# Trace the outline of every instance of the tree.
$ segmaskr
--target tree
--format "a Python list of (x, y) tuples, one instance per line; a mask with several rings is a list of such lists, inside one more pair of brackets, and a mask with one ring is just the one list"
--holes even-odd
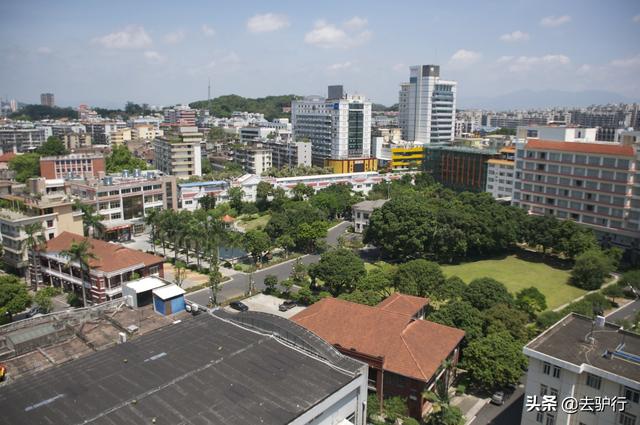
[(528, 321), (528, 317), (524, 312), (517, 310), (506, 304), (497, 304), (483, 312), (485, 323), (486, 335), (495, 332), (507, 331), (515, 339), (524, 342), (528, 339), (528, 334), (526, 326)]
[(14, 315), (23, 311), (31, 305), (32, 299), (23, 282), (16, 275), (0, 275), (0, 322), (7, 321), (11, 321)]
[(231, 187), (228, 191), (229, 203), (231, 207), (239, 213), (241, 214), (242, 208), (244, 193), (241, 187)]
[(285, 255), (285, 257), (288, 257), (290, 251), (294, 249), (295, 247), (295, 242), (293, 238), (288, 234), (284, 234), (277, 238), (275, 242), (277, 246), (281, 247), (284, 251)]
[(509, 305), (513, 304), (513, 298), (506, 288), (506, 286), (494, 279), (485, 277), (485, 278), (474, 279), (467, 287), (463, 295), (463, 299), (468, 302), (476, 308), (482, 311), (488, 309), (497, 304), (503, 303)]
[(516, 340), (506, 331), (492, 333), (487, 336), (471, 342), (465, 349), (464, 366), (468, 371), (472, 380), (481, 387), (490, 390), (516, 383), (522, 374), (526, 364), (526, 359), (522, 352), (522, 344)]
[(363, 260), (349, 249), (335, 249), (322, 254), (319, 262), (311, 266), (309, 273), (313, 280), (320, 279), (324, 282), (324, 284), (335, 297), (344, 292), (351, 292), (356, 288), (359, 281), (366, 273)]
[(394, 277), (394, 286), (400, 292), (405, 294), (425, 297), (434, 292), (444, 284), (445, 280), (439, 264), (422, 259), (416, 259), (400, 265)]
[(60, 294), (61, 292), (59, 288), (51, 287), (44, 287), (36, 292), (34, 299), (35, 304), (37, 304), (39, 308), (42, 313), (48, 313), (52, 311), (53, 307), (52, 297)]
[(308, 271), (308, 267), (302, 263), (300, 256), (295, 261), (290, 274), (290, 280), (295, 284), (299, 286), (303, 286), (307, 283)]
[(56, 136), (49, 136), (46, 142), (41, 145), (36, 151), (39, 154), (43, 156), (56, 156), (69, 154), (67, 150), (63, 141)]
[(314, 190), (312, 187), (308, 186), (303, 183), (298, 183), (293, 187), (291, 191), (293, 195), (293, 199), (297, 201), (302, 201), (314, 194)]
[(460, 409), (456, 406), (451, 406), (448, 391), (448, 386), (440, 381), (436, 382), (435, 391), (427, 391), (423, 393), (423, 397), (432, 403), (432, 411), (427, 418), (426, 423), (428, 425), (464, 425), (464, 419)]
[(207, 175), (212, 174), (214, 170), (207, 156), (203, 155), (201, 158), (201, 169), (202, 175)]
[(623, 287), (618, 284), (620, 283), (616, 283), (610, 285), (603, 289), (602, 294), (611, 298), (612, 303), (615, 303), (615, 299), (620, 298), (624, 296), (624, 292)]
[(174, 283), (181, 288), (183, 283), (186, 278), (187, 272), (186, 265), (184, 262), (180, 261), (176, 261), (174, 265)]
[(517, 307), (528, 315), (530, 319), (535, 318), (537, 314), (547, 309), (546, 299), (545, 295), (540, 292), (536, 287), (530, 287), (521, 290), (516, 295), (515, 303)]
[(216, 205), (216, 200), (215, 196), (210, 195), (206, 195), (206, 196), (201, 197), (198, 202), (200, 207), (206, 211), (214, 209)]
[(209, 276), (209, 285), (211, 292), (211, 303), (213, 307), (218, 305), (217, 297), (219, 290), (219, 286), (221, 282), (222, 275), (220, 274), (217, 262), (216, 260), (215, 262), (211, 264)]
[[(27, 237), (24, 241), (24, 249), (27, 249), (30, 265), (33, 265), (33, 269), (36, 270), (36, 257), (35, 252), (45, 243), (46, 239), (44, 235), (44, 230), (41, 222), (35, 222), (24, 226), (24, 230), (27, 236)], [(28, 276), (34, 284), (34, 289), (37, 290), (38, 278), (37, 276)], [(32, 268), (29, 268), (29, 275)]]
[(102, 222), (103, 217), (95, 212), (94, 206), (86, 205), (81, 207), (83, 214), (82, 218), (83, 222), (84, 235), (94, 238), (100, 238), (105, 232), (106, 228)]
[(327, 236), (327, 223), (323, 221), (316, 221), (312, 223), (301, 223), (296, 229), (294, 235), (294, 239), (296, 242), (296, 246), (302, 247), (305, 252), (310, 253), (315, 251), (318, 245), (318, 241)]
[(401, 419), (409, 415), (406, 399), (397, 396), (385, 399), (383, 403), (384, 409), (384, 413), (388, 421), (395, 423), (397, 419)]
[(271, 275), (266, 275), (264, 279), (264, 284), (266, 288), (266, 292), (271, 293), (275, 292), (276, 288), (278, 284), (278, 280), (277, 276), (273, 275), (269, 274)]
[(636, 269), (634, 270), (630, 270), (622, 274), (619, 281), (621, 285), (625, 286), (629, 286), (635, 289), (640, 289), (640, 270)]
[(287, 297), (289, 295), (292, 287), (294, 283), (291, 279), (286, 279), (279, 282), (282, 289), (283, 295), (284, 293)]
[(480, 311), (467, 302), (463, 301), (452, 301), (441, 307), (437, 310), (428, 315), (428, 320), (445, 325), (461, 329), (465, 331), (465, 339), (467, 342), (472, 341), (482, 336), (484, 320)]
[(132, 171), (136, 169), (145, 170), (147, 169), (147, 165), (145, 161), (132, 155), (132, 154), (126, 146), (122, 145), (117, 145), (112, 147), (112, 151), (106, 160), (106, 169), (107, 173), (117, 173), (126, 170)]
[(467, 286), (462, 279), (457, 276), (449, 276), (444, 282), (437, 290), (429, 294), (432, 298), (443, 301), (450, 301), (461, 300), (465, 291)]
[(250, 253), (256, 265), (261, 262), (263, 255), (268, 252), (271, 246), (271, 242), (267, 233), (261, 230), (250, 230), (243, 235), (242, 239), (242, 243), (246, 251)]
[(260, 181), (256, 188), (256, 205), (260, 211), (266, 211), (269, 207), (269, 197), (272, 193), (273, 189), (273, 185), (265, 181)]
[[(81, 242), (73, 242), (69, 249), (61, 251), (61, 255), (68, 258), (68, 262), (67, 266), (71, 267), (72, 263), (76, 263), (80, 268), (81, 278), (82, 298), (83, 306), (87, 307), (86, 288), (85, 290), (86, 282), (86, 277), (90, 275), (90, 266), (89, 261), (97, 259), (97, 256), (91, 251), (92, 247), (88, 239), (84, 238)], [(89, 286), (91, 287), (90, 281)]]
[(357, 289), (363, 291), (371, 291), (380, 294), (384, 299), (391, 294), (391, 289), (393, 276), (389, 271), (382, 268), (375, 268), (368, 271), (358, 284)]
[(23, 183), (28, 179), (34, 177), (38, 177), (40, 174), (40, 155), (36, 153), (24, 153), (26, 154), (18, 155), (9, 161), (9, 169), (15, 172), (15, 177), (16, 181)]
[(570, 282), (575, 286), (583, 289), (590, 290), (599, 289), (610, 274), (614, 269), (611, 259), (600, 249), (587, 251), (576, 258), (575, 265), (571, 272)]

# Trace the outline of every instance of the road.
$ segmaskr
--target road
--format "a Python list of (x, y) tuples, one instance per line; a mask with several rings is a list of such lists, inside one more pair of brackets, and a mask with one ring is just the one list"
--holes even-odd
[(501, 407), (490, 403), (483, 407), (478, 413), (471, 425), (505, 425), (520, 424), (524, 402), (524, 391), (526, 384), (526, 374), (521, 379), (521, 383), (505, 402)]
[[(229, 299), (239, 297), (247, 292), (249, 284), (249, 274), (243, 273), (239, 273), (221, 285), (218, 295), (218, 302), (222, 302)], [(276, 275), (279, 281), (283, 280), (289, 277), (294, 264), (296, 260), (291, 260), (254, 272), (253, 277), (255, 283), (255, 287), (259, 292), (265, 288), (263, 283), (266, 275)], [(188, 301), (205, 306), (209, 303), (209, 299), (211, 295), (211, 291), (207, 288), (187, 294), (185, 297)], [(336, 246), (339, 236), (344, 233), (351, 223), (349, 222), (342, 222), (328, 231), (327, 242), (330, 246)], [(306, 265), (318, 262), (320, 257), (319, 255), (306, 255), (301, 258), (301, 262)]]
[(622, 320), (626, 320), (631, 322), (631, 323), (635, 322), (635, 318), (636, 314), (640, 311), (640, 299), (638, 299), (629, 303), (623, 307), (613, 312), (606, 316), (606, 321), (608, 322), (615, 323)]

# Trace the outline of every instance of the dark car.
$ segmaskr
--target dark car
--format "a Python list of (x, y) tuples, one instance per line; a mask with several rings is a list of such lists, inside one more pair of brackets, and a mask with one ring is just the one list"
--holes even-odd
[(241, 312), (250, 310), (249, 309), (249, 307), (245, 304), (239, 301), (234, 301), (229, 304), (229, 306), (232, 308), (238, 311), (242, 311)]
[(279, 311), (284, 312), (289, 310), (296, 306), (296, 302), (291, 300), (288, 300), (279, 305)]

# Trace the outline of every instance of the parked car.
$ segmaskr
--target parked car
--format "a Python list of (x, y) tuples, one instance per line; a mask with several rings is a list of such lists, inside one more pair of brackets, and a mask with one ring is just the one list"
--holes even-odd
[(491, 399), (491, 403), (495, 404), (496, 405), (503, 405), (505, 401), (505, 393), (502, 391), (497, 391), (492, 394)]
[(250, 310), (249, 309), (249, 307), (245, 304), (239, 301), (234, 301), (229, 304), (229, 306), (232, 308), (238, 311), (242, 311), (241, 312)]
[(287, 300), (280, 304), (279, 307), (279, 311), (284, 312), (289, 310), (296, 306), (296, 302), (292, 300)]
[(37, 305), (36, 305), (31, 308), (30, 308), (26, 314), (26, 317), (29, 318), (33, 317), (40, 313), (42, 313), (41, 308)]

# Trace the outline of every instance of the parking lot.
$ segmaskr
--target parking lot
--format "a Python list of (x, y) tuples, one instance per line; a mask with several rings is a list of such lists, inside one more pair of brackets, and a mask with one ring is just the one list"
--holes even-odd
[[(296, 306), (287, 311), (283, 312), (279, 311), (279, 305), (283, 303), (283, 299), (273, 296), (260, 293), (249, 298), (243, 299), (241, 302), (248, 306), (250, 311), (256, 311), (274, 314), (282, 317), (289, 318), (306, 308), (302, 306)], [(233, 312), (237, 311), (229, 307), (225, 307), (226, 311)]]

